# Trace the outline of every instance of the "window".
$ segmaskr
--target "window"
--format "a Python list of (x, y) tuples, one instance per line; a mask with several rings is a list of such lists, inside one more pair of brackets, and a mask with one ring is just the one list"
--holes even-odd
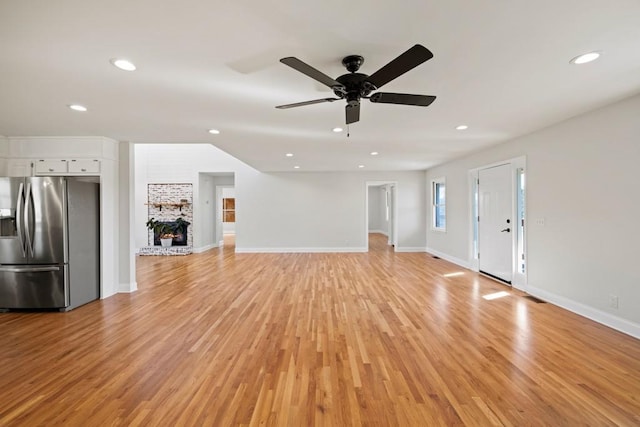
[(432, 229), (440, 231), (446, 231), (446, 211), (445, 182), (445, 178), (439, 178), (432, 181)]

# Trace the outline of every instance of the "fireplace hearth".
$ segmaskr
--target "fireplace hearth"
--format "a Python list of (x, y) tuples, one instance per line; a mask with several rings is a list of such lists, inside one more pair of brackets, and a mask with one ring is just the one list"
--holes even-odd
[[(171, 232), (174, 236), (172, 240), (172, 246), (188, 246), (188, 225), (183, 224), (179, 224), (174, 221), (160, 221), (161, 223), (166, 224), (171, 228)], [(154, 245), (161, 245), (159, 234), (154, 232)]]

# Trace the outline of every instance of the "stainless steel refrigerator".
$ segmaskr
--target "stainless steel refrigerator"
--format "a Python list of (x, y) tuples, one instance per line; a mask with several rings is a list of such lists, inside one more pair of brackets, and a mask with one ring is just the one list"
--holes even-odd
[(69, 177), (35, 177), (17, 178), (1, 177), (0, 182), (0, 309), (58, 309), (65, 311), (99, 298), (100, 269), (99, 246), (99, 184)]

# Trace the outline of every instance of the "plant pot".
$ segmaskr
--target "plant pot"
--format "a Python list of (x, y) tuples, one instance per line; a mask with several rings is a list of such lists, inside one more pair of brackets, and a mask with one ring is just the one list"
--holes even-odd
[(162, 238), (160, 239), (161, 243), (161, 246), (164, 247), (171, 247), (173, 239), (171, 238)]

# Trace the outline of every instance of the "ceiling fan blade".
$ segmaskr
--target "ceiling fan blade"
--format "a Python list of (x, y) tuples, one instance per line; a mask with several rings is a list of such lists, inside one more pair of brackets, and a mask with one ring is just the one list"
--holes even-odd
[(315, 104), (327, 102), (331, 102), (341, 99), (339, 98), (322, 98), (324, 99), (319, 99), (302, 102), (290, 104), (276, 106), (275, 108), (281, 109), (285, 109)]
[(360, 115), (360, 104), (359, 102), (356, 104), (347, 104), (345, 108), (346, 116), (346, 124), (348, 125), (359, 121)]
[(436, 96), (395, 93), (378, 92), (370, 96), (370, 101), (376, 103), (380, 103), (397, 104), (419, 106), (429, 106), (436, 98)]
[(377, 88), (381, 87), (385, 84), (405, 73), (433, 57), (433, 53), (423, 46), (418, 44), (416, 44), (367, 78), (366, 80), (372, 84)]
[(331, 88), (338, 86), (343, 88), (343, 85), (338, 82), (325, 74), (307, 64), (300, 60), (294, 57), (287, 57), (280, 59), (280, 62), (293, 68), (294, 69)]

